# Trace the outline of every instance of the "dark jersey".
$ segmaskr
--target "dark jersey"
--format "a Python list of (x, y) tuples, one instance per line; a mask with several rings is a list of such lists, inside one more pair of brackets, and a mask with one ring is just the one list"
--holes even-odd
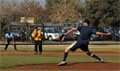
[(88, 26), (81, 26), (83, 27), (79, 27), (77, 28), (80, 33), (80, 36), (78, 38), (78, 43), (81, 44), (89, 44), (89, 40), (90, 40), (92, 34), (96, 34), (96, 30), (91, 28)]

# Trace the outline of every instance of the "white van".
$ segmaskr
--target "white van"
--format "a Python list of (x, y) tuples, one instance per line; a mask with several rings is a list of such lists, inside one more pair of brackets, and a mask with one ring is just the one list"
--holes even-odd
[(62, 34), (61, 30), (60, 30), (56, 28), (46, 28), (44, 29), (45, 31), (45, 39), (47, 39), (51, 41), (54, 40), (59, 40), (60, 35), (62, 35)]

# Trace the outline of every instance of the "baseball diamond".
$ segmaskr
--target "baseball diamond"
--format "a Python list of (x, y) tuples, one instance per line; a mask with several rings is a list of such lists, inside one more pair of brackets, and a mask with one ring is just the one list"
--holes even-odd
[(0, 71), (120, 71), (120, 0), (0, 0)]

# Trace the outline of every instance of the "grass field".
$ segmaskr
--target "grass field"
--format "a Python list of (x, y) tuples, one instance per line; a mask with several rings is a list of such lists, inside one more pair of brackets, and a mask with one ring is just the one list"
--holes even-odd
[[(56, 56), (58, 55), (54, 56), (44, 56), (34, 55), (36, 56), (30, 55), (1, 55), (0, 67), (2, 68), (11, 67), (19, 66), (28, 65), (33, 65), (48, 64), (55, 64), (59, 63), (62, 59), (63, 56)], [(97, 60), (87, 56), (78, 56), (80, 57), (76, 56), (69, 56), (67, 62), (71, 63), (76, 62), (99, 62)], [(103, 57), (101, 58), (105, 59), (106, 62), (109, 62), (120, 63), (120, 58), (116, 57)]]
[[(120, 52), (120, 47), (119, 49), (120, 46), (118, 45), (89, 45), (89, 47), (90, 51), (94, 52), (98, 52), (99, 54), (99, 52), (101, 53), (104, 52), (102, 53), (107, 52)], [(67, 45), (63, 46), (56, 45), (50, 46), (52, 45), (45, 45), (47, 46), (43, 46), (43, 51), (46, 52), (63, 52), (66, 47), (69, 47)], [(18, 51), (27, 52), (33, 52), (34, 50), (34, 46), (32, 45), (28, 46), (17, 46)], [(12, 46), (10, 46), (9, 48), (8, 46), (8, 51), (6, 52), (14, 52), (14, 50)], [(0, 51), (3, 52), (4, 50), (4, 46), (0, 46)], [(82, 51), (78, 49), (76, 52), (80, 52)]]
[[(36, 65), (51, 64), (56, 64), (60, 62), (62, 60), (63, 56), (64, 55), (42, 55), (44, 56), (40, 55), (13, 55), (7, 54), (5, 55), (0, 55), (0, 68), (16, 67), (17, 66), (32, 65)], [(118, 45), (100, 45), (102, 46), (98, 45), (90, 45), (89, 47), (92, 52), (97, 53), (113, 53), (120, 54), (120, 49)], [(67, 62), (71, 63), (78, 62), (98, 62), (97, 60), (92, 58), (88, 56), (69, 56), (67, 60)], [(43, 52), (63, 52), (64, 50), (67, 46), (43, 46)], [(112, 56), (114, 57), (104, 56), (99, 56), (104, 59), (105, 59), (106, 62), (116, 63), (120, 63), (120, 57), (116, 57)], [(34, 48), (34, 46), (18, 46), (17, 49), (18, 47), (18, 52), (33, 52)], [(6, 52), (14, 52), (14, 50), (12, 46), (10, 46)], [(4, 52), (4, 50), (3, 46), (0, 46), (0, 52)], [(80, 50), (75, 51), (78, 53), (82, 53), (82, 51)]]

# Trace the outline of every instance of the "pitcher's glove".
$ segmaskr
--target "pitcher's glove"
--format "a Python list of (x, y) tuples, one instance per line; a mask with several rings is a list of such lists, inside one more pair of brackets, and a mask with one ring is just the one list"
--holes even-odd
[(59, 41), (64, 41), (65, 36), (66, 35), (62, 34), (59, 39), (61, 40)]

